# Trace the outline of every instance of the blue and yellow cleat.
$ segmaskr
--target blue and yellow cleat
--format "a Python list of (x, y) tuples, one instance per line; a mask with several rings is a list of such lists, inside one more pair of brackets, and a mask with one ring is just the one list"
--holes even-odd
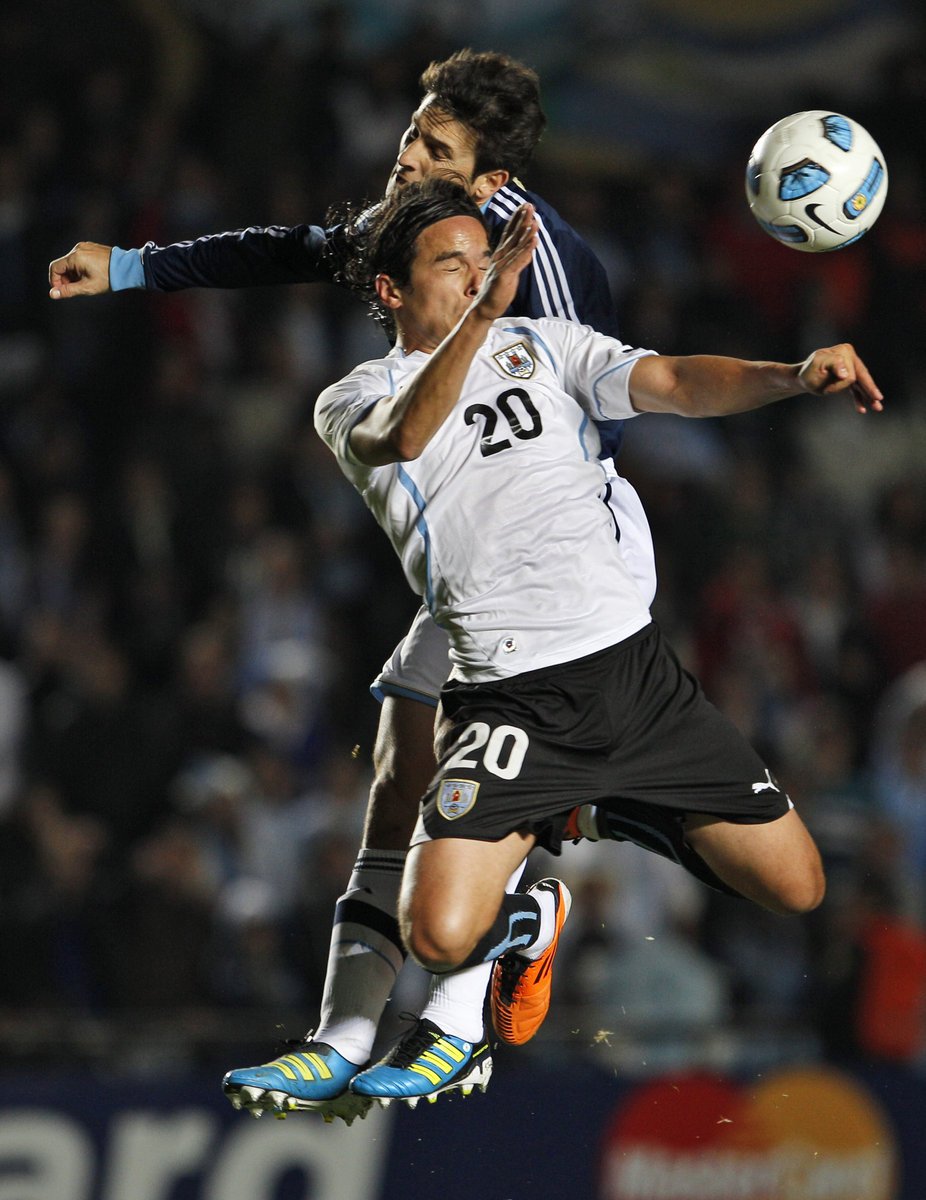
[(258, 1067), (233, 1069), (223, 1078), (223, 1090), (235, 1109), (245, 1109), (258, 1118), (266, 1111), (283, 1119), (289, 1112), (303, 1110), (319, 1111), (327, 1124), (340, 1116), (349, 1126), (357, 1116), (364, 1118), (371, 1105), (370, 1099), (349, 1092), (349, 1083), (361, 1068), (345, 1058), (327, 1043), (306, 1040), (289, 1042), (290, 1050), (273, 1061)]
[(359, 1098), (376, 1099), (385, 1108), (395, 1099), (405, 1100), (413, 1109), (423, 1097), (433, 1104), (441, 1092), (457, 1089), (467, 1096), (478, 1086), (484, 1093), (492, 1074), (492, 1061), (487, 1040), (475, 1044), (444, 1033), (437, 1025), (425, 1018), (420, 1018), (414, 1027), (383, 1060), (354, 1077), (350, 1084), (351, 1091)]

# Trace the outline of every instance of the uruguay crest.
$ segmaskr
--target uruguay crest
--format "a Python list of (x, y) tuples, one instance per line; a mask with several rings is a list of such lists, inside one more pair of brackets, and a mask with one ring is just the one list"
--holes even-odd
[(535, 360), (524, 342), (520, 341), (492, 355), (494, 359), (503, 370), (512, 377), (520, 379), (526, 379), (531, 377), (535, 368)]
[(474, 806), (479, 788), (479, 782), (450, 779), (444, 779), (441, 784), (437, 797), (437, 808), (440, 814), (447, 820), (454, 820), (463, 816)]

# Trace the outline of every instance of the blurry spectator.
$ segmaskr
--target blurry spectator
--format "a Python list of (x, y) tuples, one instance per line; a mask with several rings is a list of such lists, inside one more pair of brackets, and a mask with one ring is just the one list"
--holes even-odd
[[(561, 952), (563, 957), (555, 985), (559, 1002), (585, 1006), (589, 1025), (580, 1032), (587, 1038), (599, 1027), (620, 1033), (629, 1029), (670, 1037), (685, 1036), (723, 1021), (727, 1011), (727, 990), (722, 971), (698, 948), (698, 927), (706, 901), (706, 890), (675, 865), (628, 844), (619, 848), (615, 862), (601, 863), (601, 848), (596, 848), (597, 868), (590, 857), (574, 882), (574, 911)], [(566, 862), (567, 876), (574, 869)]]
[(235, 690), (235, 670), (233, 650), (229, 638), (219, 622), (211, 621), (188, 626), (176, 646), (179, 658), (173, 683), (174, 711), (179, 762), (185, 763), (193, 756), (211, 753), (239, 754), (245, 747), (247, 736)]
[(20, 635), (26, 595), (29, 566), (29, 559), (15, 493), (15, 485), (12, 471), (0, 462), (0, 581), (0, 639), (15, 644), (15, 639)]
[(105, 1013), (114, 998), (109, 987), (109, 956), (123, 947), (112, 944), (108, 923), (109, 899), (100, 871), (101, 860), (110, 843), (106, 822), (90, 814), (68, 816), (60, 795), (51, 787), (35, 786), (26, 793), (11, 822), (6, 824), (0, 837), (5, 844), (5, 887), (9, 889), (0, 912), (0, 1003), (29, 1010), (64, 1007), (76, 1012)]
[(279, 529), (265, 532), (258, 543), (259, 575), (253, 582), (253, 590), (240, 597), (239, 677), (242, 694), (242, 719), (248, 730), (290, 756), (294, 762), (309, 763), (316, 757), (325, 726), (324, 698), (328, 689), (331, 666), (325, 644), (324, 612), (308, 580), (305, 556), (297, 539)]
[(22, 757), (29, 713), (26, 680), (17, 666), (0, 655), (0, 820), (6, 814), (18, 795), (22, 776)]
[(871, 592), (864, 613), (866, 626), (887, 681), (893, 680), (918, 663), (926, 660), (926, 554), (908, 541), (898, 540), (884, 544), (883, 574)]
[(115, 1006), (132, 1010), (198, 1008), (209, 1000), (207, 965), (213, 925), (214, 891), (198, 845), (187, 822), (175, 818), (138, 843), (132, 852), (125, 886), (112, 919), (114, 942), (119, 947), (112, 966), (112, 985)]
[(758, 719), (751, 732), (774, 763), (778, 760), (777, 745), (784, 732), (789, 708), (810, 692), (815, 683), (796, 619), (772, 578), (768, 559), (754, 538), (733, 545), (722, 568), (706, 586), (695, 629), (698, 668), (705, 690), (740, 727), (749, 732), (726, 703), (732, 695), (722, 684), (736, 678), (754, 689), (754, 714)]
[(838, 916), (829, 927), (830, 939), (825, 943), (818, 1022), (826, 1054), (841, 1061), (863, 1060), (907, 1064), (918, 1062), (926, 1048), (926, 937), (922, 925), (902, 916), (888, 875), (869, 870), (859, 881), (856, 889), (843, 896)]
[(255, 745), (247, 758), (253, 777), (252, 785), (241, 800), (239, 822), (239, 869), (243, 876), (263, 882), (272, 889), (280, 913), (292, 913), (304, 884), (304, 874), (312, 841), (326, 824), (326, 816), (316, 795), (306, 791), (299, 774), (283, 754), (268, 746)]
[(66, 813), (94, 817), (105, 825), (114, 848), (120, 850), (148, 831), (164, 807), (167, 784), (176, 766), (167, 705), (136, 687), (126, 657), (111, 641), (72, 625), (65, 635), (65, 655), (59, 665), (63, 668), (42, 703), (30, 736), (28, 764), (33, 774), (59, 788)]
[(30, 602), (34, 607), (66, 617), (72, 617), (86, 610), (91, 600), (91, 585), (99, 571), (99, 563), (93, 563), (91, 544), (91, 518), (83, 497), (73, 493), (63, 493), (50, 497), (43, 509), (41, 526), (34, 555), (30, 583)]
[(926, 690), (923, 686), (926, 675), (926, 665), (922, 664), (901, 678), (887, 696), (880, 717), (880, 739), (877, 747), (876, 792), (877, 804), (896, 840), (896, 880), (902, 911), (922, 922), (926, 922)]
[(856, 616), (855, 591), (846, 561), (835, 545), (823, 545), (808, 557), (799, 573), (791, 576), (788, 591), (790, 608), (800, 628), (800, 635), (815, 677), (824, 685), (831, 685), (838, 681), (840, 650)]
[(811, 947), (808, 924), (804, 921), (791, 921), (722, 894), (708, 891), (708, 910), (704, 918), (702, 948), (724, 971), (734, 1016), (739, 1020), (762, 1025), (787, 1022), (806, 1013), (811, 996)]
[(296, 377), (289, 343), (280, 331), (263, 329), (257, 338), (252, 339), (248, 374), (241, 382), (227, 385), (223, 402), (223, 434), (229, 458), (240, 471), (251, 473), (267, 464), (289, 438), (304, 403), (302, 388)]
[(133, 450), (159, 466), (178, 511), (175, 533), (176, 551), (192, 611), (207, 599), (214, 587), (221, 545), (221, 515), (227, 475), (220, 430), (221, 423), (212, 390), (189, 345), (176, 337), (161, 345), (151, 381), (151, 395), (141, 410), (133, 414)]
[(230, 883), (221, 893), (212, 952), (212, 993), (224, 1003), (233, 1006), (265, 1006), (278, 1012), (296, 1008), (306, 1002), (305, 988), (293, 965), (294, 957), (285, 937), (285, 915), (276, 888), (270, 883), (251, 877), (242, 877)]
[(253, 775), (242, 760), (227, 754), (203, 754), (188, 761), (171, 784), (171, 800), (176, 811), (187, 819), (191, 831), (196, 840), (206, 876), (217, 893), (227, 884), (243, 875), (242, 850), (244, 809), (247, 798), (254, 790)]

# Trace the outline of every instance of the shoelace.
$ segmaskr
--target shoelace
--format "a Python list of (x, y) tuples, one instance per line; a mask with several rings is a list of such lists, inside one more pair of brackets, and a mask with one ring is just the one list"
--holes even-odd
[(515, 990), (529, 964), (529, 960), (511, 951), (499, 959), (497, 963), (498, 979), (498, 991), (500, 1000), (506, 1005), (512, 1002)]
[(443, 1035), (436, 1025), (421, 1017), (412, 1030), (399, 1042), (387, 1059), (388, 1065), (401, 1069), (408, 1067), (425, 1050), (434, 1044)]
[(302, 1038), (289, 1038), (278, 1041), (275, 1051), (277, 1057), (303, 1049), (313, 1044), (314, 1029), (308, 1031)]

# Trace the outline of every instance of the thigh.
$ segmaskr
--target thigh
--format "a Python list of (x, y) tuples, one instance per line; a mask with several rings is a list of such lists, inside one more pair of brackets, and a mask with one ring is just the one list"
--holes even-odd
[(525, 832), (515, 832), (500, 840), (492, 842), (463, 839), (440, 839), (422, 842), (412, 847), (407, 859), (400, 902), (400, 921), (409, 944), (413, 943), (413, 930), (420, 926), (431, 927), (452, 925), (454, 940), (474, 944), (496, 917), (511, 874), (524, 859), (534, 844), (534, 838)]
[(410, 698), (390, 695), (383, 700), (374, 751), (374, 774), (364, 831), (363, 845), (386, 849), (404, 849), (408, 844), (417, 815), (419, 803), (435, 771), (434, 740), (434, 707)]
[(748, 898), (778, 913), (796, 913), (809, 911), (822, 901), (824, 886), (823, 870), (818, 850), (808, 830), (795, 810), (791, 810), (777, 819), (762, 823), (735, 823), (702, 814), (691, 814), (686, 821), (686, 839), (696, 852), (724, 881)]

